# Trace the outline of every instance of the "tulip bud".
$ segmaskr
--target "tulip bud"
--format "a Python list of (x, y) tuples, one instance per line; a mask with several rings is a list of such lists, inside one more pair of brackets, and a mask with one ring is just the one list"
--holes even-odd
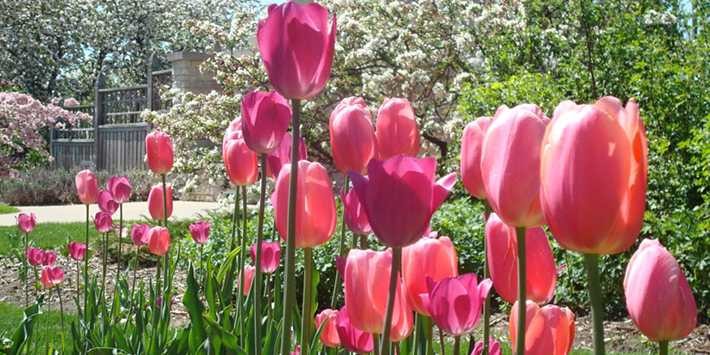
[(148, 244), (149, 240), (148, 231), (150, 228), (150, 226), (146, 224), (134, 224), (131, 229), (131, 238), (135, 246), (141, 247), (140, 246)]
[(153, 131), (147, 135), (145, 139), (146, 161), (151, 171), (157, 174), (167, 174), (173, 168), (173, 147), (172, 138), (166, 133), (159, 131)]
[(107, 187), (113, 198), (117, 203), (121, 204), (129, 201), (132, 193), (132, 187), (127, 177), (123, 176), (113, 176), (108, 179), (107, 183)]
[(17, 224), (19, 229), (24, 233), (30, 233), (35, 228), (36, 224), (36, 215), (33, 213), (20, 213), (17, 217)]
[(343, 306), (337, 313), (335, 321), (339, 340), (342, 347), (349, 351), (359, 353), (368, 353), (373, 351), (374, 345), (374, 340), (372, 334), (364, 331), (356, 327), (351, 323), (347, 306)]
[(230, 182), (236, 186), (243, 186), (253, 184), (258, 177), (258, 172), (257, 157), (255, 153), (249, 149), (243, 139), (231, 139), (225, 143), (223, 151), (224, 153), (224, 165)]
[(149, 212), (152, 218), (156, 220), (163, 220), (164, 218), (168, 218), (172, 215), (173, 207), (173, 189), (171, 185), (167, 185), (167, 201), (166, 205), (167, 209), (167, 217), (165, 217), (163, 198), (163, 188), (161, 184), (157, 184), (152, 187), (149, 193), (148, 200), (148, 206)]
[(329, 119), (330, 142), (334, 161), (336, 168), (343, 173), (347, 173), (351, 171), (362, 173), (375, 153), (375, 136), (370, 114), (363, 99), (358, 97), (349, 97), (344, 99), (336, 106)]
[[(261, 271), (265, 273), (271, 273), (275, 271), (278, 267), (280, 263), (280, 243), (277, 241), (269, 242), (271, 241), (262, 241), (261, 256)], [(250, 248), (250, 253), (252, 260), (256, 263), (257, 244), (253, 244)]]
[(357, 235), (366, 235), (370, 233), (371, 229), (364, 207), (360, 202), (354, 189), (352, 189), (344, 196), (340, 196), (343, 203), (345, 223), (352, 232)]
[(100, 190), (98, 197), (98, 205), (101, 211), (110, 214), (108, 215), (113, 215), (118, 209), (119, 205), (117, 201), (116, 202), (110, 192), (105, 190)]
[(491, 122), (491, 117), (481, 117), (467, 124), (464, 130), (461, 142), (461, 149), (460, 166), (463, 185), (470, 195), (481, 200), (486, 199), (485, 190), (483, 184), (481, 170), (481, 159), (483, 142), (487, 129)]
[[(575, 315), (566, 307), (561, 308), (555, 305), (547, 305), (543, 307), (538, 306), (535, 302), (526, 301), (525, 330), (525, 355), (568, 355), (574, 342), (575, 330)], [(513, 345), (513, 352), (515, 352), (515, 347), (517, 336), (517, 319), (518, 305), (516, 301), (511, 310), (509, 321), (509, 336)]]
[(189, 225), (189, 230), (192, 238), (196, 243), (200, 244), (204, 244), (208, 242), (211, 227), (210, 222), (201, 220), (193, 223)]
[(87, 244), (71, 241), (73, 242), (69, 242), (67, 248), (68, 248), (68, 252), (71, 258), (76, 261), (80, 261), (84, 259), (86, 252), (87, 248)]
[(376, 138), (378, 160), (384, 160), (399, 155), (416, 156), (420, 149), (420, 141), (419, 132), (413, 110), (409, 100), (402, 98), (386, 99), (378, 111), (375, 134)]
[(30, 247), (26, 249), (25, 255), (27, 260), (29, 264), (33, 266), (37, 266), (41, 265), (44, 260), (44, 252), (42, 249), (34, 247)]
[[(491, 336), (489, 339), (489, 344), (488, 355), (503, 355), (500, 343), (493, 338)], [(482, 340), (477, 341), (471, 355), (483, 355), (483, 349), (484, 345)]]
[(421, 294), (422, 302), (427, 309), (434, 323), (443, 331), (454, 336), (460, 336), (473, 330), (480, 319), (484, 302), (492, 285), (490, 279), (482, 280), (479, 285), (475, 274), (471, 273), (455, 277), (445, 278), (435, 283), (430, 277), (427, 281), (428, 285), (428, 293)]
[(52, 251), (45, 251), (43, 256), (42, 265), (47, 266), (52, 266), (56, 262), (57, 256), (56, 252)]
[(268, 154), (278, 147), (281, 142), (283, 136), (288, 129), (291, 119), (291, 109), (286, 99), (276, 92), (269, 92), (253, 91), (244, 96), (241, 105), (242, 119), (241, 121), (244, 140), (250, 149), (259, 154)]
[(337, 310), (329, 309), (325, 309), (318, 314), (317, 314), (315, 319), (316, 329), (321, 331), (319, 337), (324, 346), (334, 348), (340, 346), (340, 341), (337, 330), (336, 323), (336, 319), (338, 312)]
[(170, 245), (171, 241), (171, 237), (167, 228), (163, 227), (153, 227), (148, 230), (147, 235), (148, 241), (148, 248), (149, 252), (157, 256), (164, 256), (168, 252)]
[(40, 281), (43, 287), (47, 289), (51, 288), (61, 283), (64, 279), (64, 273), (61, 267), (56, 267), (48, 266), (43, 268), (41, 274)]
[(111, 214), (101, 211), (95, 214), (94, 221), (95, 227), (98, 232), (102, 233), (106, 233), (111, 231), (113, 226), (112, 223), (113, 223), (112, 219)]
[(96, 203), (98, 196), (99, 191), (97, 179), (94, 173), (89, 170), (82, 170), (76, 175), (75, 180), (76, 190), (77, 188), (77, 194), (81, 202), (86, 205)]
[(402, 274), (408, 298), (415, 311), (426, 316), (430, 316), (428, 310), (421, 300), (420, 295), (428, 292), (427, 278), (437, 282), (445, 278), (458, 276), (458, 260), (456, 252), (451, 241), (448, 237), (434, 238), (424, 237), (408, 247), (403, 248), (402, 253)]
[[(245, 265), (243, 270), (242, 272), (244, 276), (244, 287), (242, 288), (242, 292), (245, 297), (249, 294), (252, 283), (255, 276), (256, 267), (249, 265)], [(238, 283), (239, 283), (241, 279), (241, 274), (240, 277), (237, 282)]]

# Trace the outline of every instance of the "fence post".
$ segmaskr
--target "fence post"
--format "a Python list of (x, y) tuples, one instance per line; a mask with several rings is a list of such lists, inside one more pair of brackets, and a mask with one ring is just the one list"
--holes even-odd
[(98, 76), (95, 84), (94, 115), (93, 119), (94, 139), (95, 167), (97, 171), (102, 169), (104, 163), (102, 157), (99, 128), (103, 121), (103, 96), (100, 90), (104, 84), (104, 73), (102, 68)]
[(154, 110), (153, 103), (153, 77), (152, 70), (154, 62), (155, 54), (156, 53), (152, 53), (148, 59), (147, 72), (147, 81), (146, 98), (147, 102), (145, 107), (152, 112)]

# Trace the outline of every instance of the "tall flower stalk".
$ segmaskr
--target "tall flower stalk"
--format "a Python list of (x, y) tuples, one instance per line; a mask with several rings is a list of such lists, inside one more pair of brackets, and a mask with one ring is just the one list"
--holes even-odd
[(260, 334), (261, 330), (261, 322), (262, 316), (261, 306), (263, 274), (261, 266), (262, 252), (262, 246), (264, 222), (266, 187), (266, 182), (267, 178), (266, 171), (266, 154), (261, 154), (259, 158), (261, 171), (260, 198), (258, 216), (258, 223), (256, 247), (256, 259), (255, 257), (256, 268), (254, 286), (254, 346), (255, 354), (258, 355), (261, 353), (260, 349), (262, 341)]

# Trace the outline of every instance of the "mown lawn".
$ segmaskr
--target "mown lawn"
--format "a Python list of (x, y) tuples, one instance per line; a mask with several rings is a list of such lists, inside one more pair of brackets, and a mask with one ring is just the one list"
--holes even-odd
[[(70, 324), (74, 320), (74, 316), (70, 314), (65, 314), (64, 323), (65, 327), (62, 333), (60, 314), (59, 310), (52, 309), (48, 312), (46, 308), (41, 310), (43, 313), (39, 315), (35, 319), (33, 330), (33, 341), (29, 353), (36, 354), (47, 353), (47, 349), (51, 346), (54, 349), (61, 351), (62, 334), (64, 335), (64, 344), (68, 350), (71, 346), (71, 339)], [(11, 338), (23, 318), (22, 308), (6, 302), (0, 302), (0, 312), (3, 316), (0, 319), (0, 339), (7, 338)]]
[(0, 203), (0, 214), (8, 214), (15, 213), (20, 212), (18, 211), (20, 210), (15, 207), (2, 203)]
[[(82, 241), (85, 239), (85, 223), (82, 222), (78, 223), (39, 223), (29, 235), (29, 240), (33, 242), (35, 246), (42, 248), (58, 249), (66, 245), (69, 240)], [(16, 226), (0, 226), (0, 256), (4, 256), (8, 255), (15, 249), (21, 249), (22, 243), (22, 238), (18, 229)], [(97, 233), (92, 223), (89, 227), (90, 240), (94, 240), (97, 237)]]

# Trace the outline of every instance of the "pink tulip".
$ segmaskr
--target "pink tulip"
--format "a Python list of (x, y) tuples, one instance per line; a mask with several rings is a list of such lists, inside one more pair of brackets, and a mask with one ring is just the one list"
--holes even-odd
[(301, 346), (298, 344), (296, 344), (293, 351), (290, 352), (290, 355), (301, 355)]
[(225, 131), (223, 139), (222, 146), (224, 146), (226, 142), (232, 139), (243, 139), (243, 135), (242, 128), (241, 118), (237, 118), (232, 120)]
[(156, 220), (163, 220), (164, 218), (168, 218), (172, 215), (173, 207), (173, 189), (171, 185), (167, 185), (167, 201), (166, 205), (167, 209), (167, 217), (165, 217), (163, 198), (163, 188), (161, 184), (157, 184), (152, 187), (149, 193), (148, 200), (148, 206), (149, 212), (152, 218)]
[(123, 176), (113, 176), (108, 179), (107, 184), (107, 188), (113, 197), (113, 198), (118, 204), (122, 204), (129, 201), (132, 193), (132, 187), (127, 177)]
[(370, 113), (363, 99), (358, 97), (349, 97), (342, 100), (331, 113), (329, 121), (330, 141), (334, 162), (337, 169), (343, 173), (353, 171), (359, 173), (364, 172), (368, 162), (374, 157), (376, 147), (374, 129), (371, 120)]
[[(262, 245), (261, 266), (261, 271), (265, 273), (271, 273), (275, 271), (278, 267), (280, 263), (280, 252), (281, 250), (279, 241), (261, 241)], [(250, 253), (252, 260), (256, 263), (257, 244), (253, 244), (250, 248)]]
[[(502, 355), (501, 347), (499, 342), (494, 339), (495, 338), (489, 337), (489, 344), (488, 355)], [(475, 345), (473, 350), (470, 355), (483, 355), (483, 340), (477, 341)]]
[(308, 99), (317, 95), (324, 87), (330, 75), (333, 58), (336, 33), (336, 18), (333, 17), (332, 24), (328, 27), (328, 10), (317, 3), (300, 3), (292, 0), (282, 4), (269, 6), (267, 18), (259, 21), (257, 33), (257, 40), (260, 53), (272, 86), (285, 97), (291, 99)]
[[(345, 285), (345, 303), (348, 308), (350, 322), (356, 327), (366, 332), (379, 334), (383, 332), (388, 294), (388, 290), (385, 286), (389, 284), (392, 261), (392, 253), (390, 248), (385, 251), (379, 251), (352, 249), (348, 254), (344, 273)], [(411, 306), (407, 299), (401, 279), (397, 284), (394, 305), (390, 338), (391, 341), (398, 341), (407, 337), (412, 329), (413, 317)]]
[(542, 207), (553, 235), (563, 248), (589, 254), (614, 254), (627, 250), (635, 241), (640, 231), (643, 220), (647, 179), (647, 145), (642, 121), (639, 116), (639, 107), (632, 98), (624, 108), (616, 97), (603, 97), (592, 105), (577, 105), (569, 101), (562, 102), (555, 111), (554, 118), (543, 140), (541, 167), (541, 190)]
[(445, 278), (458, 276), (458, 259), (456, 251), (451, 241), (448, 237), (434, 238), (425, 237), (420, 239), (415, 243), (402, 249), (402, 274), (408, 299), (416, 312), (426, 316), (430, 316), (428, 309), (421, 301), (420, 295), (428, 292), (427, 278), (437, 282)]
[(27, 234), (31, 232), (35, 228), (36, 224), (36, 215), (33, 213), (20, 213), (17, 217), (17, 223), (18, 227), (22, 232)]
[(244, 96), (241, 105), (242, 120), (241, 121), (244, 140), (251, 150), (259, 154), (268, 154), (278, 147), (281, 142), (283, 136), (288, 129), (291, 119), (291, 109), (286, 99), (277, 92), (253, 91)]
[(437, 282), (428, 278), (428, 292), (420, 295), (422, 302), (427, 309), (434, 323), (443, 331), (454, 336), (460, 336), (473, 330), (481, 317), (484, 302), (492, 285), (490, 279), (482, 280), (479, 285), (475, 274), (471, 273), (455, 277), (445, 278)]
[(100, 190), (98, 197), (98, 205), (101, 211), (110, 214), (108, 215), (113, 215), (118, 209), (119, 205), (117, 201), (113, 197), (109, 191), (104, 190)]
[(67, 246), (68, 252), (71, 258), (76, 261), (80, 261), (84, 259), (87, 249), (87, 245), (83, 243), (72, 241), (73, 242), (69, 242)]
[(318, 314), (317, 314), (315, 318), (316, 330), (320, 330), (320, 334), (319, 337), (324, 346), (332, 348), (340, 346), (340, 341), (337, 329), (336, 320), (338, 314), (338, 310), (329, 309), (325, 309)]
[[(325, 168), (318, 163), (301, 160), (298, 164), (298, 196), (296, 200), (296, 247), (301, 248), (318, 246), (328, 241), (336, 228), (336, 213), (334, 196), (331, 187), (332, 183)], [(287, 219), (288, 197), (290, 174), (290, 167), (281, 170), (276, 181), (275, 190), (271, 198), (276, 226), (281, 238), (285, 241), (287, 233)]]
[[(571, 349), (574, 342), (575, 330), (575, 315), (566, 307), (561, 308), (555, 305), (547, 305), (543, 307), (538, 306), (535, 302), (527, 300), (526, 304), (525, 329), (525, 355), (567, 355)], [(512, 306), (509, 322), (509, 334), (514, 353), (517, 336), (517, 317), (518, 307), (517, 302)]]
[(695, 300), (687, 280), (675, 258), (657, 240), (645, 239), (631, 258), (627, 267), (624, 282), (624, 289), (627, 307), (630, 317), (641, 332), (653, 341), (665, 341), (682, 339), (689, 335), (696, 326), (697, 316), (697, 310)]
[[(243, 270), (244, 280), (245, 280), (243, 289), (242, 290), (243, 295), (246, 296), (249, 294), (253, 280), (255, 276), (256, 267), (249, 265), (245, 265)], [(237, 282), (238, 285), (241, 279), (241, 275)]]
[(45, 251), (43, 255), (42, 265), (47, 266), (52, 266), (56, 262), (57, 256), (56, 252), (52, 251)]
[(407, 99), (401, 98), (386, 99), (378, 111), (375, 134), (376, 138), (378, 160), (384, 160), (399, 155), (416, 156), (420, 149), (420, 138), (416, 120), (411, 104)]
[(465, 125), (461, 142), (461, 148), (460, 163), (462, 180), (465, 188), (471, 196), (482, 200), (486, 198), (485, 189), (483, 185), (481, 169), (481, 159), (483, 142), (486, 132), (492, 121), (490, 117), (481, 117)]
[(30, 247), (26, 249), (25, 255), (27, 260), (29, 264), (34, 266), (38, 266), (42, 264), (44, 260), (44, 252), (42, 249), (34, 247)]
[[(518, 290), (517, 281), (517, 240), (515, 228), (508, 226), (501, 221), (497, 214), (492, 213), (489, 217), (485, 227), (485, 237), (488, 265), (495, 290), (503, 299), (510, 303), (516, 303)], [(557, 272), (553, 255), (546, 234), (540, 226), (526, 229), (525, 239), (526, 271), (526, 298), (538, 303), (546, 303), (551, 299), (554, 293)]]
[(207, 221), (200, 220), (193, 223), (189, 225), (189, 230), (192, 238), (196, 243), (200, 244), (204, 244), (208, 242), (210, 232), (211, 224)]
[(173, 164), (173, 145), (172, 138), (166, 133), (157, 130), (148, 134), (145, 139), (146, 161), (150, 170), (157, 174), (166, 174), (172, 170)]
[(236, 186), (243, 186), (253, 184), (258, 177), (257, 155), (253, 151), (249, 149), (247, 145), (243, 139), (231, 139), (226, 142), (223, 149), (224, 157), (224, 165), (230, 182)]
[(348, 351), (359, 353), (368, 353), (374, 350), (374, 340), (372, 334), (355, 327), (350, 320), (347, 306), (343, 306), (337, 313), (335, 321), (340, 345)]
[(541, 143), (548, 120), (537, 106), (525, 104), (510, 109), (502, 108), (497, 111), (495, 117), (487, 129), (483, 142), (481, 157), (481, 174), (487, 200), (491, 207), (507, 225), (517, 227), (530, 227), (543, 225), (545, 221), (540, 206), (540, 180), (539, 175)]
[(149, 240), (148, 231), (150, 228), (150, 226), (146, 224), (134, 224), (131, 228), (131, 238), (135, 246), (140, 246), (148, 244)]
[(101, 211), (95, 214), (94, 221), (95, 227), (98, 232), (103, 233), (111, 232), (113, 225), (111, 214)]
[(360, 202), (354, 189), (352, 189), (344, 196), (340, 196), (344, 207), (344, 220), (349, 229), (356, 235), (366, 235), (372, 232), (364, 207)]
[(452, 173), (435, 182), (436, 160), (432, 158), (415, 158), (400, 155), (384, 161), (372, 159), (368, 165), (368, 178), (356, 173), (350, 173), (354, 189), (365, 209), (371, 227), (378, 239), (387, 246), (394, 247), (403, 247), (413, 243), (421, 237), (428, 229), (431, 216), (445, 200), (456, 181), (456, 174)]
[[(283, 165), (289, 164), (291, 160), (291, 150), (292, 138), (291, 134), (287, 132), (283, 137), (277, 149), (267, 156), (267, 176), (274, 178), (279, 174)], [(306, 144), (301, 136), (299, 146), (299, 160), (305, 160), (308, 158)]]
[(171, 237), (169, 232), (167, 228), (163, 227), (153, 227), (148, 230), (147, 234), (148, 244), (148, 248), (149, 252), (157, 256), (164, 256), (168, 252), (170, 245), (171, 241)]
[(89, 170), (83, 170), (76, 174), (75, 183), (79, 199), (83, 204), (87, 205), (91, 204), (96, 203), (98, 196), (99, 191), (98, 186), (98, 182), (96, 177), (94, 173)]
[(64, 273), (61, 267), (57, 267), (47, 266), (42, 269), (41, 274), (40, 281), (43, 287), (47, 289), (53, 288), (55, 286), (61, 283), (64, 279)]

